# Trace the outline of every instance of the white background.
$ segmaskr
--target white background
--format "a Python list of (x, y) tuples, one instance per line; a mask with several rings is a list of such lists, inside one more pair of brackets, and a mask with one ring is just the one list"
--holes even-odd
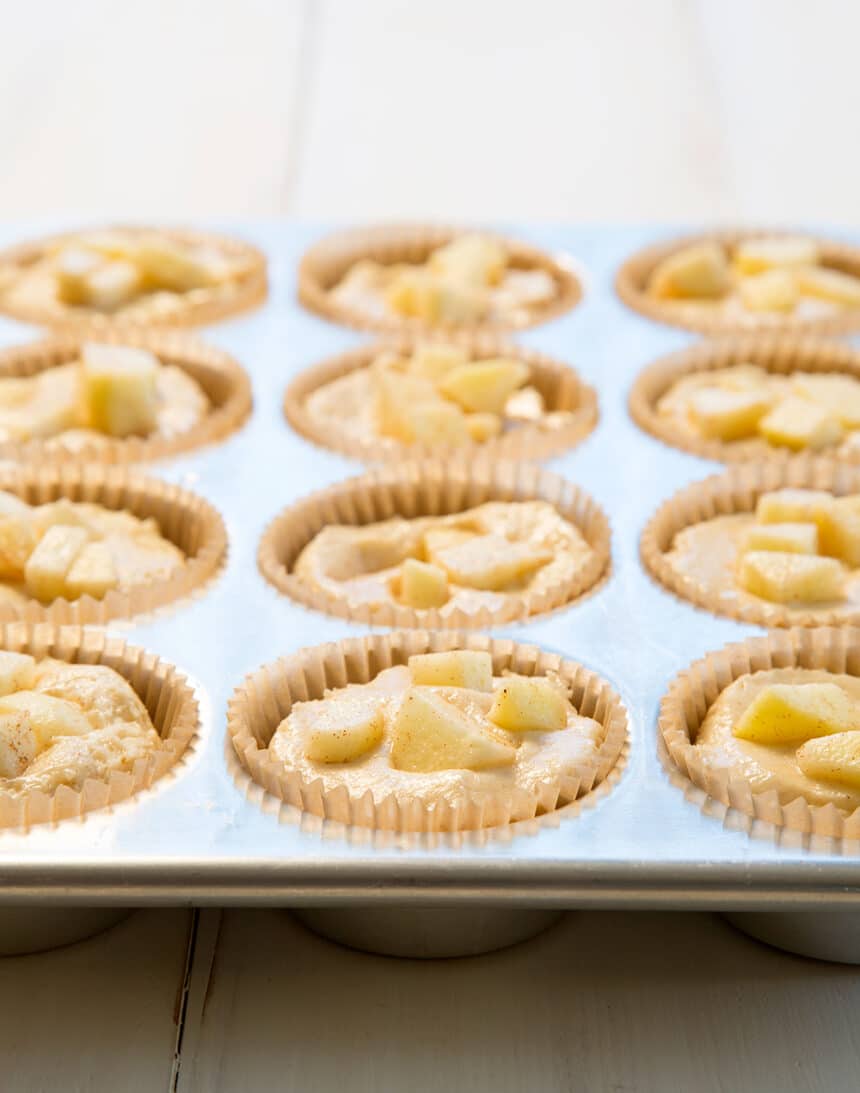
[[(595, 221), (811, 221), (857, 227), (860, 190), (858, 43), (860, 8), (853, 0), (593, 0), (423, 0), (217, 0), (0, 1), (0, 217), (8, 221), (54, 217), (239, 217), (273, 215), (346, 220), (401, 216)], [(860, 978), (854, 969), (808, 962), (756, 946), (714, 916), (587, 912), (522, 948), (475, 960), (421, 965), (350, 954), (306, 934), (281, 913), (205, 911), (196, 926), (195, 960), (186, 977), (189, 911), (144, 911), (100, 938), (52, 954), (0, 961), (0, 1083), (6, 1090), (112, 1091), (282, 1089), (541, 1091), (834, 1091), (858, 1087)], [(185, 983), (191, 989), (176, 1066), (178, 997)]]

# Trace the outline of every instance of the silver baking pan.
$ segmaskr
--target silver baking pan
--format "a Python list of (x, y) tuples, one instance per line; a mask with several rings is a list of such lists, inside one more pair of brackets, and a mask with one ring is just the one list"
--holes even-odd
[[(664, 233), (653, 229), (504, 226), (512, 235), (574, 259), (585, 280), (585, 299), (571, 314), (518, 336), (523, 343), (571, 363), (600, 393), (600, 424), (587, 441), (548, 466), (584, 487), (606, 509), (613, 526), (612, 578), (581, 603), (533, 623), (498, 629), (495, 634), (537, 644), (584, 663), (614, 685), (630, 712), (631, 750), (622, 775), (613, 788), (545, 822), (504, 834), (403, 841), (307, 820), (249, 785), (225, 745), (225, 707), (232, 689), (249, 670), (302, 646), (362, 633), (363, 628), (298, 607), (266, 584), (256, 569), (258, 537), (277, 510), (313, 490), (362, 471), (360, 465), (314, 447), (289, 430), (280, 411), (285, 384), (301, 369), (367, 339), (301, 311), (295, 300), (295, 272), (301, 253), (323, 230), (280, 223), (206, 225), (240, 234), (266, 250), (272, 267), (268, 304), (246, 317), (201, 331), (201, 337), (236, 354), (253, 379), (255, 410), (247, 426), (225, 443), (154, 468), (153, 472), (201, 493), (219, 508), (228, 526), (230, 549), (228, 568), (204, 597), (156, 620), (113, 628), (179, 666), (195, 681), (203, 715), (202, 743), (179, 775), (109, 812), (89, 814), (83, 821), (0, 834), (0, 944), (21, 949), (49, 943), (50, 933), (30, 944), (16, 934), (15, 921), (32, 924), (36, 908), (50, 912), (67, 929), (73, 919), (56, 911), (74, 907), (82, 930), (103, 928), (120, 908), (170, 904), (273, 905), (299, 909), (311, 927), (358, 946), (430, 956), (497, 947), (546, 926), (560, 910), (590, 906), (727, 911), (742, 929), (796, 951), (860, 962), (860, 847), (770, 829), (686, 795), (661, 764), (654, 730), (659, 701), (674, 673), (713, 648), (758, 632), (752, 627), (712, 616), (674, 598), (647, 578), (638, 560), (638, 535), (657, 505), (675, 490), (718, 469), (715, 464), (669, 449), (637, 429), (627, 415), (626, 398), (632, 380), (653, 358), (691, 342), (691, 336), (640, 317), (621, 306), (612, 289), (613, 273), (631, 252)], [(32, 337), (33, 329), (2, 320), (0, 344)], [(3, 245), (33, 235), (31, 226), (0, 231)]]

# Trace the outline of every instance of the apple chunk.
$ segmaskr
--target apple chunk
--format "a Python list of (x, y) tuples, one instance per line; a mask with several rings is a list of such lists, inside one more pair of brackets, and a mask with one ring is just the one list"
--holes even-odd
[(425, 609), (443, 606), (449, 598), (448, 581), (445, 571), (436, 565), (409, 558), (402, 564), (400, 578), (400, 599), (403, 604), (418, 609)]
[(566, 727), (571, 707), (563, 685), (547, 678), (512, 675), (505, 678), (502, 684), (496, 691), (494, 701), (488, 715), (491, 721), (506, 730), (514, 732), (535, 731), (556, 731)]
[(417, 685), (467, 688), (483, 692), (491, 692), (493, 670), (490, 652), (475, 650), (452, 650), (438, 653), (415, 654), (409, 657), (408, 665), (412, 682)]
[(839, 686), (833, 683), (810, 683), (806, 684), (772, 684), (758, 694), (733, 729), (733, 734), (737, 738), (768, 745), (784, 745), (798, 743), (820, 736), (860, 729), (860, 709)]
[(513, 764), (517, 748), (492, 735), (475, 720), (433, 691), (414, 686), (407, 692), (394, 719), (392, 730), (391, 765), (397, 769), (415, 772), (428, 772), (453, 769), (467, 769), (476, 771)]
[(305, 754), (308, 759), (324, 763), (344, 763), (358, 758), (376, 747), (382, 739), (384, 730), (384, 714), (376, 698), (356, 698), (344, 696), (339, 699), (329, 699), (319, 704), (319, 713), (309, 720), (305, 733)]
[(852, 730), (809, 740), (798, 749), (796, 756), (799, 767), (807, 777), (841, 784), (854, 789), (860, 789), (860, 731)]
[(781, 551), (749, 551), (742, 557), (738, 577), (741, 587), (755, 596), (777, 603), (818, 603), (839, 600), (844, 596), (845, 569), (837, 559)]

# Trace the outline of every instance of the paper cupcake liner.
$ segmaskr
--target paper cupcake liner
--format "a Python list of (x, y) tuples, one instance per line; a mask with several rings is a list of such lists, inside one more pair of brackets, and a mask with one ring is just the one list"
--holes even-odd
[[(772, 460), (778, 461), (797, 458), (797, 452), (770, 444), (761, 437), (729, 442), (696, 436), (657, 412), (658, 400), (678, 381), (691, 373), (715, 371), (740, 364), (755, 364), (772, 373), (785, 375), (797, 371), (846, 374), (860, 380), (860, 352), (843, 343), (779, 335), (758, 334), (698, 343), (692, 347), (661, 358), (642, 371), (636, 379), (629, 395), (629, 412), (638, 426), (666, 444), (698, 456), (724, 462)], [(829, 449), (817, 454), (846, 463), (860, 463), (860, 446), (854, 454)]]
[[(606, 515), (585, 491), (559, 477), (528, 464), (496, 463), (470, 465), (439, 461), (384, 468), (324, 489), (283, 510), (268, 526), (259, 544), (258, 563), (263, 576), (281, 592), (307, 607), (342, 618), (374, 626), (443, 629), (485, 628), (511, 621), (525, 621), (570, 604), (593, 589), (608, 573), (611, 562), (611, 532)], [(541, 590), (510, 597), (502, 609), (416, 609), (393, 603), (377, 606), (352, 604), (345, 595), (336, 595), (302, 580), (291, 571), (301, 551), (327, 524), (365, 525), (397, 516), (412, 517), (455, 514), (489, 501), (520, 501), (546, 500), (567, 520), (578, 528), (593, 551), (590, 557), (568, 578)]]
[(805, 231), (761, 229), (751, 229), (718, 231), (682, 237), (648, 247), (629, 258), (620, 268), (616, 276), (616, 291), (622, 301), (630, 308), (651, 319), (670, 325), (710, 335), (748, 332), (761, 329), (786, 333), (844, 334), (860, 329), (860, 308), (845, 308), (830, 314), (811, 317), (769, 316), (758, 313), (727, 315), (709, 311), (707, 306), (656, 299), (649, 295), (646, 288), (649, 276), (658, 263), (683, 247), (700, 243), (715, 242), (731, 247), (746, 239), (800, 235), (815, 242), (818, 246), (824, 266), (860, 276), (860, 249), (816, 236)]
[(783, 605), (763, 601), (726, 603), (718, 596), (709, 594), (688, 577), (678, 572), (667, 560), (676, 535), (687, 527), (716, 517), (738, 513), (753, 513), (760, 494), (783, 488), (802, 488), (826, 490), (836, 495), (860, 493), (860, 469), (809, 456), (801, 456), (789, 461), (745, 464), (682, 489), (660, 507), (644, 529), (640, 542), (640, 554), (643, 565), (656, 580), (678, 597), (716, 614), (767, 627), (843, 626), (860, 624), (860, 610), (849, 614), (830, 609), (789, 612)]
[(125, 590), (112, 589), (100, 600), (87, 595), (72, 601), (60, 598), (44, 605), (34, 598), (21, 606), (0, 601), (0, 622), (11, 620), (59, 625), (103, 625), (113, 619), (130, 619), (178, 604), (199, 593), (216, 577), (227, 558), (227, 536), (223, 521), (216, 509), (198, 495), (161, 480), (132, 473), (122, 467), (72, 466), (43, 466), (21, 465), (0, 467), (0, 490), (13, 492), (32, 505), (64, 498), (72, 501), (97, 503), (108, 509), (125, 510), (141, 518), (154, 517), (163, 536), (181, 549), (187, 561), (168, 578), (133, 586)]
[[(197, 231), (157, 228), (159, 234), (177, 243), (212, 247), (243, 263), (243, 273), (230, 286), (197, 289), (179, 297), (175, 310), (161, 314), (123, 316), (121, 312), (110, 314), (67, 306), (58, 301), (48, 304), (18, 304), (5, 300), (0, 291), (0, 312), (25, 322), (56, 328), (90, 338), (104, 336), (107, 332), (130, 331), (160, 327), (184, 327), (205, 325), (249, 310), (264, 302), (268, 293), (266, 259), (262, 252), (245, 241)], [(0, 252), (0, 285), (9, 277), (14, 277), (14, 271), (38, 260), (49, 250), (79, 237), (81, 232), (69, 232), (17, 245)], [(145, 232), (153, 229), (114, 225), (105, 231)]]
[(177, 764), (194, 749), (200, 725), (198, 704), (190, 684), (176, 668), (153, 654), (98, 631), (43, 625), (32, 627), (19, 623), (0, 625), (0, 647), (6, 650), (29, 653), (38, 659), (50, 657), (69, 662), (106, 665), (126, 678), (146, 706), (152, 721), (162, 740), (161, 746), (146, 758), (138, 760), (129, 772), (114, 771), (107, 780), (88, 779), (80, 791), (62, 785), (52, 792), (36, 791), (19, 796), (0, 790), (0, 828), (29, 828), (36, 824), (51, 823), (81, 817), (84, 813), (113, 806), (149, 788), (158, 780), (177, 771)]
[(554, 319), (574, 308), (581, 300), (583, 293), (582, 285), (569, 260), (550, 255), (513, 239), (492, 235), (504, 244), (513, 267), (529, 270), (542, 270), (552, 275), (557, 287), (557, 295), (553, 300), (530, 308), (527, 318), (498, 319), (462, 324), (429, 324), (419, 319), (385, 315), (377, 316), (343, 304), (332, 297), (331, 291), (353, 264), (362, 259), (371, 259), (386, 265), (401, 262), (417, 264), (424, 262), (432, 251), (465, 233), (466, 229), (452, 225), (391, 224), (338, 232), (323, 239), (304, 254), (298, 270), (298, 298), (306, 308), (331, 321), (362, 330), (394, 333), (413, 332), (437, 334), (459, 330), (494, 332), (531, 327)]
[[(570, 414), (570, 419), (557, 427), (548, 428), (537, 422), (522, 422), (490, 441), (459, 446), (455, 451), (463, 460), (474, 459), (478, 454), (513, 460), (545, 460), (570, 449), (587, 437), (598, 422), (598, 404), (596, 390), (581, 380), (575, 370), (557, 360), (486, 335), (453, 339), (456, 344), (461, 344), (477, 359), (503, 355), (523, 362), (531, 368), (531, 382), (542, 392), (548, 412), (564, 411)], [(316, 419), (306, 410), (306, 399), (319, 387), (358, 369), (367, 367), (383, 352), (410, 353), (416, 344), (412, 339), (396, 339), (367, 345), (326, 360), (303, 371), (289, 384), (284, 397), (284, 413), (291, 426), (300, 434), (314, 443), (366, 463), (408, 459), (413, 460), (439, 458), (439, 449), (425, 445), (408, 444), (383, 436), (362, 438), (350, 435), (344, 430)]]
[[(623, 755), (627, 740), (627, 714), (617, 694), (605, 681), (582, 666), (531, 646), (452, 632), (412, 631), (350, 639), (304, 649), (252, 672), (234, 692), (228, 705), (228, 735), (239, 761), (253, 780), (274, 798), (314, 816), (350, 826), (400, 832), (453, 832), (503, 826), (555, 811), (589, 793), (608, 776)], [(605, 728), (596, 759), (561, 777), (549, 777), (534, 792), (520, 789), (488, 799), (473, 798), (467, 791), (457, 801), (428, 805), (418, 796), (352, 797), (344, 786), (327, 792), (319, 778), (309, 781), (269, 755), (268, 746), (277, 727), (295, 702), (322, 697), (325, 690), (368, 681), (390, 666), (406, 663), (411, 654), (457, 648), (490, 650), (496, 675), (506, 668), (530, 676), (555, 671), (571, 686), (573, 705), (581, 715), (592, 717)]]
[[(98, 334), (102, 343), (147, 348), (165, 363), (175, 364), (198, 382), (210, 401), (210, 410), (200, 421), (189, 429), (171, 436), (115, 438), (101, 437), (72, 449), (42, 439), (0, 442), (0, 459), (39, 462), (63, 462), (134, 463), (160, 461), (207, 445), (219, 443), (242, 426), (250, 414), (252, 406), (251, 384), (247, 374), (230, 355), (181, 334), (166, 332), (134, 335), (112, 331)], [(78, 358), (85, 338), (66, 335), (0, 350), (0, 378), (30, 376)]]
[(763, 823), (826, 838), (860, 839), (860, 808), (849, 814), (833, 805), (816, 806), (799, 797), (783, 801), (777, 791), (756, 792), (742, 774), (711, 768), (693, 743), (707, 712), (724, 689), (741, 676), (773, 668), (799, 667), (860, 676), (860, 629), (820, 627), (779, 631), (727, 646), (698, 660), (674, 679), (661, 703), (657, 726), (668, 756), (681, 776), (709, 798)]

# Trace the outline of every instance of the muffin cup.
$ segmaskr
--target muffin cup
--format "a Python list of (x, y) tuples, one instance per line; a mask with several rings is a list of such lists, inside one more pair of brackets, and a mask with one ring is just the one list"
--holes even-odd
[[(761, 334), (698, 343), (690, 348), (663, 357), (644, 369), (636, 379), (629, 395), (629, 412), (638, 426), (656, 438), (671, 446), (705, 458), (725, 462), (784, 460), (797, 457), (798, 452), (770, 444), (761, 437), (729, 442), (697, 436), (683, 429), (657, 412), (658, 401), (679, 380), (694, 373), (715, 371), (741, 364), (754, 364), (774, 374), (784, 375), (799, 371), (844, 374), (860, 380), (860, 352), (845, 344), (814, 339)], [(855, 453), (839, 453), (833, 448), (817, 453), (847, 463), (860, 463), (860, 445)]]
[(0, 790), (0, 828), (29, 828), (34, 825), (78, 818), (87, 812), (115, 805), (150, 787), (169, 772), (174, 774), (178, 762), (194, 748), (199, 730), (198, 704), (190, 684), (178, 670), (153, 654), (98, 631), (43, 625), (32, 627), (19, 623), (0, 625), (0, 646), (6, 650), (29, 653), (37, 658), (51, 657), (72, 663), (101, 664), (112, 668), (128, 681), (146, 706), (152, 721), (162, 740), (161, 746), (148, 757), (138, 760), (129, 772), (114, 771), (107, 780), (88, 779), (79, 792), (63, 785), (50, 793), (36, 791), (18, 796)]
[[(0, 459), (66, 463), (70, 462), (131, 463), (159, 461), (221, 441), (240, 428), (250, 414), (252, 403), (250, 380), (239, 364), (227, 354), (183, 335), (169, 332), (133, 336), (126, 332), (99, 332), (100, 343), (147, 348), (165, 363), (176, 365), (198, 382), (210, 401), (210, 409), (203, 419), (189, 429), (170, 437), (159, 436), (119, 438), (101, 437), (70, 449), (49, 440), (33, 439), (22, 442), (0, 441)], [(30, 376), (77, 359), (85, 337), (62, 336), (0, 350), (0, 378)]]
[[(330, 615), (375, 626), (459, 629), (493, 626), (512, 621), (525, 621), (570, 604), (593, 589), (607, 575), (611, 564), (610, 525), (601, 508), (582, 490), (559, 477), (528, 464), (502, 463), (467, 465), (457, 462), (418, 463), (384, 468), (324, 489), (283, 510), (266, 529), (259, 546), (258, 561), (263, 576), (279, 590), (304, 605)], [(502, 609), (415, 609), (395, 603), (376, 606), (351, 604), (347, 598), (311, 585), (291, 572), (300, 552), (326, 526), (334, 523), (361, 526), (397, 516), (412, 517), (455, 514), (488, 501), (520, 501), (545, 500), (580, 531), (592, 549), (591, 557), (569, 578), (548, 588), (511, 597)]]
[(423, 263), (432, 251), (465, 233), (467, 229), (450, 225), (410, 224), (393, 224), (343, 231), (327, 236), (305, 253), (298, 270), (298, 298), (305, 307), (330, 321), (362, 330), (396, 333), (411, 332), (444, 334), (459, 330), (491, 332), (526, 328), (550, 321), (575, 307), (583, 297), (582, 285), (569, 260), (553, 257), (538, 249), (505, 237), (492, 236), (504, 244), (513, 267), (525, 270), (539, 270), (549, 273), (556, 283), (557, 293), (553, 300), (529, 309), (529, 315), (517, 321), (497, 319), (458, 324), (431, 324), (419, 319), (391, 315), (377, 316), (343, 304), (332, 297), (331, 291), (352, 265), (363, 259), (370, 259), (385, 265), (397, 263)]
[(621, 266), (616, 276), (616, 291), (623, 302), (630, 308), (651, 319), (674, 326), (710, 335), (767, 330), (795, 334), (842, 334), (860, 329), (860, 308), (847, 308), (830, 314), (804, 318), (753, 313), (726, 316), (701, 304), (655, 299), (647, 293), (647, 284), (650, 274), (660, 262), (683, 247), (713, 241), (731, 248), (746, 239), (782, 237), (799, 235), (812, 240), (818, 245), (824, 266), (860, 276), (860, 249), (803, 232), (763, 229), (754, 229), (719, 231), (678, 238), (649, 247), (635, 254)]
[(760, 494), (784, 488), (824, 489), (838, 496), (860, 492), (860, 469), (813, 457), (803, 456), (791, 461), (745, 464), (682, 489), (660, 507), (644, 529), (640, 542), (640, 555), (644, 566), (655, 579), (678, 597), (716, 614), (767, 627), (800, 627), (854, 625), (860, 624), (860, 610), (849, 615), (830, 609), (789, 612), (783, 605), (762, 600), (756, 603), (739, 602), (729, 605), (698, 587), (696, 582), (678, 572), (666, 559), (676, 535), (688, 527), (719, 516), (754, 512)]
[(226, 559), (228, 543), (223, 521), (217, 510), (200, 496), (158, 479), (142, 476), (120, 467), (74, 466), (8, 466), (0, 468), (0, 490), (12, 492), (31, 504), (41, 504), (60, 499), (95, 503), (112, 510), (125, 510), (141, 518), (154, 517), (163, 536), (183, 551), (187, 561), (170, 577), (120, 590), (112, 589), (101, 599), (86, 595), (72, 601), (57, 599), (46, 605), (33, 598), (22, 606), (0, 602), (0, 621), (20, 620), (30, 623), (48, 622), (57, 625), (103, 625), (113, 619), (131, 619), (176, 604), (198, 593), (218, 574)]
[(840, 674), (860, 675), (860, 628), (819, 628), (778, 631), (727, 646), (695, 662), (674, 679), (661, 703), (658, 722), (659, 732), (669, 757), (683, 779), (705, 793), (711, 799), (764, 823), (827, 838), (860, 839), (860, 808), (849, 814), (833, 805), (816, 806), (801, 797), (782, 801), (777, 791), (756, 792), (742, 775), (711, 768), (693, 742), (709, 708), (724, 689), (743, 675), (775, 668), (821, 669)]
[[(253, 779), (273, 797), (314, 816), (339, 823), (395, 832), (453, 832), (499, 827), (553, 812), (594, 790), (620, 761), (627, 742), (627, 714), (618, 696), (606, 682), (582, 666), (531, 646), (466, 634), (414, 630), (350, 639), (300, 650), (251, 673), (234, 692), (228, 705), (228, 735), (239, 761)], [(573, 705), (581, 715), (594, 717), (605, 729), (596, 760), (562, 778), (548, 777), (535, 793), (520, 789), (489, 799), (475, 799), (466, 791), (456, 802), (428, 805), (418, 796), (352, 797), (344, 786), (326, 792), (321, 779), (309, 781), (269, 755), (268, 746), (277, 727), (295, 702), (322, 697), (326, 689), (342, 687), (351, 682), (366, 683), (391, 665), (405, 664), (411, 654), (461, 648), (491, 651), (495, 674), (507, 669), (530, 676), (556, 670), (571, 687)]]
[[(455, 344), (462, 344), (474, 359), (504, 356), (517, 359), (531, 367), (530, 381), (541, 391), (548, 412), (564, 411), (571, 416), (557, 428), (526, 421), (512, 427), (497, 438), (483, 443), (471, 443), (452, 449), (466, 461), (480, 454), (507, 459), (536, 461), (548, 459), (574, 447), (588, 436), (598, 423), (597, 391), (582, 381), (573, 368), (544, 355), (485, 336), (454, 339)], [(410, 339), (396, 339), (364, 346), (326, 360), (303, 371), (289, 384), (284, 397), (284, 413), (291, 426), (300, 434), (314, 443), (366, 463), (439, 458), (439, 449), (424, 445), (407, 444), (385, 436), (355, 437), (334, 425), (319, 421), (306, 411), (306, 399), (318, 388), (356, 370), (368, 367), (383, 353), (410, 354), (417, 343)]]
[[(242, 273), (230, 286), (197, 289), (178, 297), (176, 308), (164, 313), (140, 316), (124, 316), (121, 311), (113, 314), (67, 306), (58, 301), (48, 304), (17, 304), (4, 300), (0, 291), (0, 313), (26, 322), (68, 331), (87, 338), (102, 337), (109, 332), (130, 331), (160, 327), (184, 327), (205, 325), (250, 310), (263, 302), (267, 295), (267, 263), (263, 253), (248, 243), (233, 238), (187, 230), (158, 229), (159, 235), (177, 243), (213, 247), (242, 262)], [(73, 243), (81, 233), (71, 232), (17, 245), (0, 252), (0, 285), (14, 278), (16, 268), (23, 268), (38, 260), (48, 251), (65, 243)], [(141, 232), (150, 230), (115, 224), (105, 231)]]

